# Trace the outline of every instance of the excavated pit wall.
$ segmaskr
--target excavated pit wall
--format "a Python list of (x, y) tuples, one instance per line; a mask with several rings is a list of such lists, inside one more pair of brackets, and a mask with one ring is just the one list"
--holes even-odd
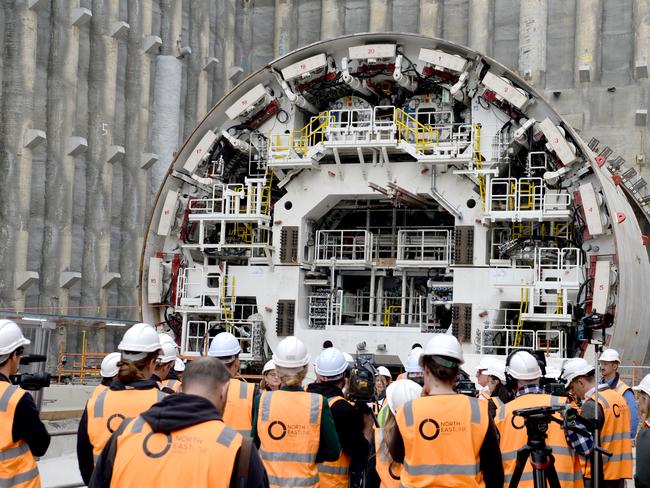
[[(0, 172), (4, 177), (0, 198), (0, 307), (93, 317), (138, 318), (140, 252), (145, 223), (158, 186), (178, 146), (220, 96), (244, 76), (279, 55), (320, 39), (369, 30), (419, 32), (468, 45), (493, 57), (516, 70), (544, 92), (556, 109), (588, 140), (594, 136), (626, 159), (628, 164), (648, 177), (648, 127), (638, 123), (637, 110), (647, 110), (649, 95), (650, 0), (99, 0), (8, 0), (0, 3), (0, 82)], [(60, 325), (51, 349), (79, 350), (79, 328)], [(109, 351), (115, 347), (115, 334), (91, 327), (88, 334), (90, 350)], [(154, 153), (159, 159), (146, 170), (141, 167)], [(158, 35), (162, 46), (144, 51), (153, 42)], [(179, 57), (185, 46), (192, 52)], [(84, 8), (93, 15), (85, 20)]]

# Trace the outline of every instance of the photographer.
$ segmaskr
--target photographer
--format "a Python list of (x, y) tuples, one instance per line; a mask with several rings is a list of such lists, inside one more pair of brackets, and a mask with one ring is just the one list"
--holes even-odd
[[(594, 456), (598, 455), (600, 471), (598, 475), (604, 482), (598, 486), (609, 488), (621, 488), (625, 486), (625, 479), (631, 479), (633, 469), (629, 411), (625, 399), (617, 392), (611, 389), (606, 385), (596, 385), (595, 368), (582, 358), (567, 360), (562, 373), (567, 389), (572, 391), (575, 396), (582, 401), (581, 415), (588, 420), (593, 420), (597, 425), (599, 431), (600, 447), (612, 453), (611, 457), (599, 454), (591, 453), (591, 460), (586, 464), (585, 483), (586, 488), (592, 486), (592, 476), (591, 465), (594, 460)], [(596, 404), (595, 395), (598, 386), (598, 403)]]
[[(507, 386), (515, 392), (515, 398), (498, 410), (495, 421), (501, 437), (502, 457), (506, 484), (510, 481), (516, 466), (517, 452), (528, 443), (527, 430), (523, 429), (524, 419), (514, 415), (514, 411), (527, 408), (554, 406), (566, 403), (566, 398), (545, 394), (540, 385), (542, 371), (536, 357), (528, 351), (520, 350), (510, 354), (506, 362), (506, 376)], [(582, 486), (582, 471), (576, 451), (586, 455), (592, 445), (591, 438), (581, 438), (576, 433), (565, 434), (561, 426), (554, 422), (549, 422), (546, 443), (552, 449), (555, 460), (555, 468), (562, 487)], [(526, 464), (519, 486), (526, 487), (533, 487), (533, 471), (530, 459)]]
[(394, 462), (402, 463), (401, 484), (405, 486), (463, 486), (472, 487), (485, 486), (489, 488), (503, 487), (503, 470), (498, 438), (495, 427), (487, 412), (487, 403), (465, 395), (456, 394), (453, 389), (463, 358), (461, 345), (453, 335), (436, 334), (427, 344), (419, 361), (424, 369), (424, 396), (408, 402), (396, 413), (397, 426), (388, 447)]
[(316, 361), (315, 368), (318, 382), (308, 385), (307, 392), (316, 393), (325, 397), (331, 410), (342, 451), (337, 461), (319, 464), (318, 468), (320, 473), (321, 487), (347, 487), (349, 483), (351, 465), (358, 466), (366, 464), (369, 451), (369, 442), (364, 432), (371, 432), (368, 423), (364, 421), (363, 411), (345, 399), (343, 395), (342, 389), (345, 384), (345, 375), (348, 365), (343, 353), (334, 347), (322, 350)]
[(24, 390), (11, 384), (10, 376), (17, 373), (24, 347), (31, 343), (23, 335), (17, 324), (9, 320), (0, 320), (0, 423), (2, 427), (0, 435), (0, 481), (2, 486), (40, 486), (40, 479), (34, 456), (43, 456), (49, 447), (50, 437), (44, 425), (40, 420), (37, 408), (31, 395)]

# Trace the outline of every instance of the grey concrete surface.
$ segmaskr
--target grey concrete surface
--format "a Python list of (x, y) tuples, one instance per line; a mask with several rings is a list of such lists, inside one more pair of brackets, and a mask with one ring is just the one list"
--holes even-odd
[[(0, 196), (0, 308), (138, 319), (138, 278), (141, 243), (151, 201), (176, 149), (214, 102), (238, 80), (275, 56), (321, 38), (370, 30), (415, 31), (438, 36), (482, 50), (530, 80), (587, 140), (594, 136), (626, 158), (627, 164), (648, 176), (648, 127), (635, 125), (635, 111), (647, 108), (649, 98), (650, 0), (316, 0), (51, 0), (32, 4), (26, 0), (8, 0), (0, 3), (0, 82), (0, 170), (5, 184)], [(77, 327), (56, 335), (56, 349), (74, 350), (79, 343)], [(90, 348), (101, 351), (114, 348), (113, 334), (93, 333)], [(34, 129), (45, 132), (46, 141), (29, 148), (25, 143)], [(149, 170), (140, 169), (145, 153), (160, 156)], [(81, 7), (93, 13), (89, 22), (73, 24)], [(157, 35), (163, 44), (144, 53), (143, 47), (150, 45)], [(72, 149), (70, 142), (85, 139), (89, 147)], [(220, 63), (203, 70), (205, 60), (216, 57)], [(179, 47), (189, 46), (191, 53), (179, 58)], [(115, 153), (117, 146), (125, 148), (123, 156)], [(128, 24), (129, 29), (118, 29), (120, 21)], [(244, 73), (232, 77), (238, 66)]]

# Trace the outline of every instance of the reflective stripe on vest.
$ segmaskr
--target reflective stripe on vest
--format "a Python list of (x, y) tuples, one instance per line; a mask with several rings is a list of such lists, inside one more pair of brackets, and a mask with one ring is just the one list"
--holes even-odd
[[(514, 411), (525, 408), (556, 406), (564, 404), (566, 400), (562, 398), (545, 394), (534, 394), (530, 393), (519, 396), (501, 408), (495, 422), (500, 434), (500, 440), (504, 473), (507, 480), (505, 486), (507, 487), (515, 469), (518, 450), (527, 444), (527, 435), (523, 417), (513, 415)], [(550, 447), (555, 458), (555, 468), (563, 487), (572, 488), (582, 487), (582, 472), (579, 459), (572, 447), (568, 444), (563, 430), (556, 422), (550, 422), (548, 426), (546, 444)], [(528, 458), (520, 482), (520, 488), (530, 488), (534, 487), (531, 462)]]
[(176, 392), (180, 392), (181, 388), (181, 383), (179, 380), (175, 379), (167, 379), (162, 381), (163, 388), (164, 387), (168, 388)]
[[(599, 433), (601, 448), (611, 452), (612, 456), (602, 456), (604, 480), (614, 480), (632, 478), (633, 473), (632, 448), (630, 433), (630, 414), (626, 401), (621, 394), (609, 387), (598, 391), (598, 400), (604, 412), (604, 423)], [(585, 467), (585, 478), (591, 478), (591, 467), (588, 461)], [(594, 399), (593, 395), (590, 399)]]
[(252, 418), (252, 413), (254, 397), (255, 385), (251, 383), (247, 383), (237, 379), (231, 378), (227, 395), (226, 404), (223, 415), (223, 420), (226, 425), (243, 435), (247, 436), (251, 436)]
[(212, 420), (200, 423), (169, 433), (153, 432), (150, 425), (139, 416), (128, 425), (117, 439), (117, 446), (111, 486), (213, 486), (219, 488), (229, 488), (235, 463), (243, 438), (238, 433), (224, 425), (222, 421)]
[(18, 387), (3, 381), (0, 385), (0, 423), (1, 427), (0, 432), (0, 488), (19, 486), (23, 488), (41, 487), (41, 485), (36, 462), (27, 444), (21, 439), (15, 443), (13, 439), (13, 424), (17, 406), (27, 392)]
[(382, 428), (375, 428), (375, 445), (376, 453), (375, 464), (377, 473), (381, 481), (381, 488), (398, 488), (400, 485), (400, 475), (402, 468), (402, 464), (393, 461), (387, 448), (384, 444)]
[(290, 391), (280, 390), (272, 392), (264, 391), (259, 403), (257, 433), (260, 440), (260, 456), (268, 474), (270, 485), (279, 487), (288, 486), (301, 486), (308, 487), (319, 486), (320, 479), (315, 461), (320, 442), (320, 423), (323, 405), (323, 396), (301, 391)]
[(88, 423), (87, 428), (89, 439), (93, 447), (93, 454), (98, 456), (113, 432), (117, 430), (125, 419), (137, 417), (141, 413), (147, 410), (155, 403), (163, 399), (167, 395), (156, 388), (144, 389), (136, 389), (114, 390), (107, 388), (99, 393), (96, 397), (89, 400), (87, 406)]
[(401, 473), (401, 483), (406, 486), (422, 487), (427, 486), (457, 486), (478, 487), (483, 485), (479, 467), (479, 453), (487, 432), (489, 421), (487, 402), (461, 395), (435, 395), (415, 399), (406, 403), (396, 416), (397, 424), (403, 439), (405, 452), (404, 463)]
[[(349, 484), (349, 477), (350, 457), (342, 449), (336, 461), (321, 463), (318, 464), (318, 470), (321, 475), (320, 480), (320, 486), (324, 488), (347, 488)], [(338, 401), (348, 402), (341, 396), (336, 396), (328, 398), (328, 404), (331, 409)]]

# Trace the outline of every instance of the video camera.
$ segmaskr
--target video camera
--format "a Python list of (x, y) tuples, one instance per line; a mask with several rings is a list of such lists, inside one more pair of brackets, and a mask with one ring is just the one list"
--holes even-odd
[(376, 400), (375, 395), (375, 384), (374, 379), (377, 373), (375, 368), (369, 360), (358, 357), (355, 361), (349, 376), (348, 397), (350, 401), (362, 403), (370, 403)]
[(457, 378), (455, 384), (453, 388), (455, 392), (461, 394), (472, 397), (478, 397), (478, 391), (475, 386), (475, 383), (470, 379), (469, 375), (465, 371), (461, 369)]
[[(20, 386), (23, 390), (36, 391), (50, 386), (51, 382), (51, 377), (50, 373), (44, 372), (30, 374), (24, 373), (10, 376), (12, 384)], [(28, 365), (34, 363), (44, 362), (48, 359), (43, 355), (30, 354), (21, 356), (20, 361), (20, 365)]]
[[(565, 431), (573, 431), (581, 434), (585, 436), (590, 436), (589, 432), (582, 427), (587, 426), (591, 423), (586, 419), (579, 416), (577, 410), (566, 403), (565, 405), (538, 407), (532, 407), (516, 410), (513, 412), (515, 416), (523, 417), (529, 438), (529, 440), (543, 442), (546, 436), (550, 422), (558, 423)], [(559, 419), (555, 414), (560, 413)]]

